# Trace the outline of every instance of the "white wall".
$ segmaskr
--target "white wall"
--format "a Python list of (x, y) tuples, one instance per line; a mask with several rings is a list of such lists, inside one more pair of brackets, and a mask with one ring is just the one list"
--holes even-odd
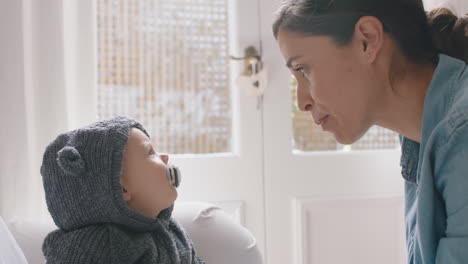
[(18, 1), (0, 0), (0, 34), (3, 38), (0, 42), (0, 58), (2, 58), (0, 65), (0, 120), (1, 124), (0, 133), (0, 187), (9, 186), (9, 188), (1, 188), (0, 197), (0, 215), (7, 217), (6, 212), (12, 213), (17, 207), (18, 199), (15, 198), (15, 190), (20, 188), (22, 184), (20, 176), (28, 173), (26, 164), (28, 163), (27, 141), (26, 110), (24, 76), (24, 64), (23, 33), (22, 1)]
[(64, 73), (63, 36), (62, 9), (61, 0), (0, 0), (0, 33), (2, 37), (0, 44), (0, 78), (0, 121), (3, 126), (0, 130), (0, 205), (0, 213), (7, 219), (15, 216), (20, 217), (40, 217), (38, 211), (47, 216), (41, 176), (39, 172), (44, 148), (51, 139), (51, 135), (57, 135), (59, 131), (65, 130), (67, 124), (66, 119)]

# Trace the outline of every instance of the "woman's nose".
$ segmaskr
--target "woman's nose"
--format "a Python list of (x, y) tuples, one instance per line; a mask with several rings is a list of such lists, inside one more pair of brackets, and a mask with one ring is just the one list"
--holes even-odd
[(298, 82), (297, 87), (297, 100), (298, 106), (301, 111), (307, 112), (312, 110), (313, 102), (308, 86), (302, 82)]

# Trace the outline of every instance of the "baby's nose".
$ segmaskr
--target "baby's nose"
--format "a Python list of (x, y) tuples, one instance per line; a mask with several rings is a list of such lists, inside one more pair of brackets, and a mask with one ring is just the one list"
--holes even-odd
[(165, 153), (161, 153), (163, 154), (160, 154), (161, 158), (165, 164), (168, 164), (169, 159), (169, 155)]

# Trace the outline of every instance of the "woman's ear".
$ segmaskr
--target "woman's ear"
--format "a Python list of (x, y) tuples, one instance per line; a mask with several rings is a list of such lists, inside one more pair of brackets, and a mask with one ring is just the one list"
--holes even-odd
[(361, 56), (365, 61), (369, 62), (373, 62), (377, 56), (381, 49), (383, 45), (384, 35), (384, 30), (382, 22), (378, 18), (371, 16), (365, 16), (360, 18), (356, 24), (355, 31), (355, 36), (359, 42)]

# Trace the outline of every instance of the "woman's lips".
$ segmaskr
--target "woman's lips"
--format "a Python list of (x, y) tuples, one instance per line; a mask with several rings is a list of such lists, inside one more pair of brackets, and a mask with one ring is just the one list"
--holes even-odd
[(317, 125), (323, 126), (326, 122), (328, 119), (329, 115), (327, 115), (323, 117), (317, 121), (316, 122)]

